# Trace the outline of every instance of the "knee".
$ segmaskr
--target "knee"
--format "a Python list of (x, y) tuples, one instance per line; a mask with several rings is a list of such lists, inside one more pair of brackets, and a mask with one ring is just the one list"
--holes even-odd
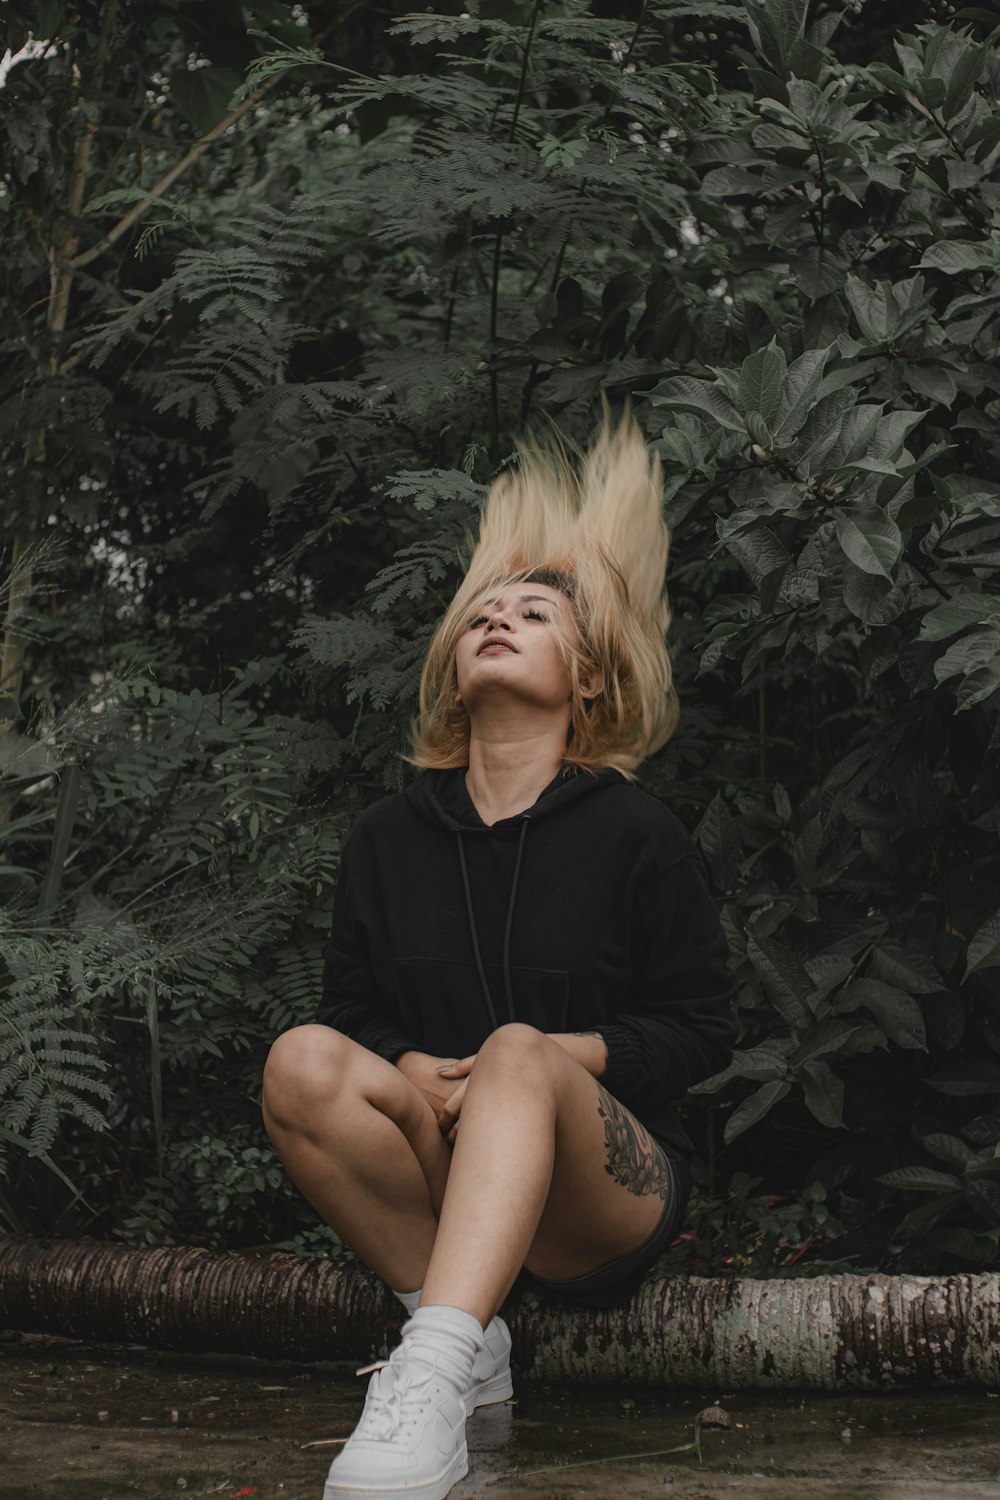
[(501, 1026), (485, 1040), (478, 1054), (475, 1072), (484, 1071), (495, 1066), (530, 1070), (534, 1072), (548, 1067), (551, 1061), (552, 1049), (557, 1046), (543, 1033), (530, 1025), (515, 1022)]
[(298, 1026), (280, 1035), (272, 1045), (265, 1065), (263, 1077), (263, 1101), (267, 1115), (277, 1124), (293, 1127), (301, 1118), (314, 1114), (318, 1105), (328, 1104), (342, 1085), (348, 1065), (351, 1041), (331, 1028), (319, 1024)]

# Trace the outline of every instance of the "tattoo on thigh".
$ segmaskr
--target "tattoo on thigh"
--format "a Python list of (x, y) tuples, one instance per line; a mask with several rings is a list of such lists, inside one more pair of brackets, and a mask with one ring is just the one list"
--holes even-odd
[(605, 1142), (608, 1158), (605, 1169), (612, 1178), (636, 1196), (655, 1195), (666, 1201), (672, 1189), (670, 1169), (663, 1152), (619, 1102), (598, 1083), (599, 1100), (598, 1111), (605, 1124)]

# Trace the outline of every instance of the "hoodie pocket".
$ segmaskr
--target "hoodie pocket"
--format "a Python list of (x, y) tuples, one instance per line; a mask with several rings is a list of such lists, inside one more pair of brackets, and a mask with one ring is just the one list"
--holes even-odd
[[(477, 970), (473, 962), (410, 958), (396, 961), (396, 979), (398, 1004), (405, 1031), (429, 1053), (441, 1056), (466, 1056), (477, 1051), (493, 1028)], [(515, 1021), (531, 1025), (546, 1033), (566, 1030), (569, 999), (569, 972), (512, 966), (511, 973)], [(484, 965), (498, 1024), (509, 1021), (503, 971), (499, 964)]]

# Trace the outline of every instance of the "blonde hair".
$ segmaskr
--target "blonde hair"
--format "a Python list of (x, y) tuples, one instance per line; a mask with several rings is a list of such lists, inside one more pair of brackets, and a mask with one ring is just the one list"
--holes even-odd
[[(564, 763), (593, 772), (611, 766), (628, 775), (671, 736), (678, 714), (665, 636), (670, 616), (664, 585), (670, 535), (662, 515), (662, 471), (658, 454), (650, 457), (643, 435), (628, 410), (615, 430), (605, 401), (601, 427), (589, 450), (574, 465), (565, 440), (556, 435), (547, 450), (532, 435), (517, 443), (519, 463), (496, 479), (489, 489), (470, 566), (429, 647), (421, 679), (419, 716), (413, 727), (414, 764), (439, 769), (468, 765), (471, 721), (457, 697), (456, 643), (486, 599), (508, 584), (529, 579), (558, 588), (573, 602), (580, 644), (558, 637), (572, 679), (571, 719)], [(597, 696), (584, 697), (584, 685), (604, 679)]]

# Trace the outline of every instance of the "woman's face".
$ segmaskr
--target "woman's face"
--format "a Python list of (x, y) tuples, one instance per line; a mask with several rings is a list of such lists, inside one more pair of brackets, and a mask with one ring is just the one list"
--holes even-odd
[(568, 711), (571, 694), (571, 674), (560, 648), (560, 639), (572, 647), (580, 643), (571, 601), (558, 590), (544, 584), (524, 581), (500, 588), (471, 618), (458, 643), (456, 657), (459, 693), (468, 711), (507, 699), (536, 707)]

